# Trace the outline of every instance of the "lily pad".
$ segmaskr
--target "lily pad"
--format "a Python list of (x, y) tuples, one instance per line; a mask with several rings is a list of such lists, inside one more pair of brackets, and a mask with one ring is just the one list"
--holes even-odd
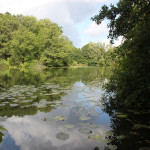
[(11, 97), (7, 99), (11, 100), (14, 100), (16, 98)]
[(112, 136), (114, 133), (111, 131), (109, 131), (105, 133), (107, 136)]
[(65, 117), (61, 116), (57, 116), (53, 119), (57, 120), (64, 121), (67, 119)]
[(104, 143), (110, 143), (112, 141), (110, 139), (106, 139), (106, 138), (102, 140)]
[(80, 120), (84, 121), (85, 120), (90, 120), (92, 118), (85, 115), (81, 115), (80, 118)]
[(69, 139), (69, 135), (65, 133), (61, 132), (60, 132), (56, 134), (56, 138), (60, 140), (65, 140)]
[(9, 104), (9, 102), (3, 102), (3, 104)]
[(135, 129), (142, 128), (146, 128), (150, 129), (150, 126), (149, 126), (142, 124), (136, 124), (132, 127)]
[(0, 106), (5, 106), (5, 104), (0, 104)]
[(126, 118), (128, 116), (124, 114), (119, 114), (121, 115), (116, 115), (116, 117), (121, 118)]
[(98, 142), (102, 140), (102, 136), (98, 134), (95, 134), (87, 137), (93, 141), (97, 141)]
[(66, 128), (74, 128), (74, 125), (70, 124), (67, 124), (63, 127)]
[(34, 99), (37, 98), (36, 94), (35, 96), (32, 96), (30, 97)]
[(79, 132), (83, 134), (89, 134), (93, 132), (88, 128), (81, 128), (80, 127)]
[(15, 107), (19, 105), (18, 104), (10, 104), (11, 107)]
[(117, 136), (117, 139), (121, 139), (120, 140), (125, 138), (125, 136), (124, 135), (121, 135)]
[(114, 112), (115, 115), (120, 115), (124, 113), (118, 112)]
[(27, 97), (18, 97), (21, 99), (25, 99)]
[(12, 101), (16, 103), (20, 101), (17, 99), (16, 100)]
[(30, 105), (24, 105), (26, 106), (21, 106), (21, 108), (27, 108), (32, 106)]
[(22, 103), (25, 103), (32, 102), (32, 100), (23, 100)]

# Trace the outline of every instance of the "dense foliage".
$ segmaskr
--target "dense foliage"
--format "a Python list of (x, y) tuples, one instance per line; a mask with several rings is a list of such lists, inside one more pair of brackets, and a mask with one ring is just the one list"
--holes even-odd
[[(0, 14), (0, 65), (7, 65), (12, 66), (27, 67), (37, 65), (44, 65), (50, 67), (54, 66), (56, 67), (63, 66), (78, 65), (82, 64), (87, 65), (110, 65), (112, 60), (108, 60), (110, 54), (114, 49), (110, 46), (106, 46), (100, 43), (90, 43), (86, 45), (81, 49), (77, 49), (69, 39), (65, 36), (63, 34), (62, 28), (48, 19), (37, 20), (35, 17), (30, 16), (16, 15), (11, 15), (9, 12), (4, 14)], [(106, 57), (106, 64), (104, 58)]]
[(105, 5), (102, 8), (99, 14), (92, 18), (96, 23), (100, 24), (105, 18), (110, 20), (109, 27), (110, 29), (109, 36), (113, 42), (114, 39), (120, 36), (123, 36), (124, 41), (122, 45), (115, 50), (114, 57), (116, 61), (116, 67), (114, 71), (114, 74), (106, 88), (108, 92), (113, 92), (113, 98), (109, 101), (111, 105), (115, 106), (117, 108), (124, 108), (149, 109), (150, 103), (150, 73), (149, 69), (150, 63), (150, 41), (149, 43), (150, 37), (150, 4), (149, 0), (123, 0), (125, 1), (120, 0), (115, 7), (113, 4), (109, 7)]
[(15, 16), (10, 14), (11, 13), (6, 13), (4, 14), (0, 14), (0, 56), (1, 60), (7, 61), (10, 65), (18, 66), (22, 65), (27, 66), (32, 63), (30, 62), (38, 61), (42, 63), (47, 66), (68, 66), (71, 62), (72, 61), (70, 56), (72, 52), (75, 48), (70, 40), (64, 36), (63, 37), (63, 32), (61, 28), (56, 24), (52, 22), (48, 19), (39, 20), (39, 22), (35, 17), (29, 16), (25, 16), (19, 15)]
[(76, 50), (74, 54), (74, 61), (75, 59), (76, 63), (81, 64), (85, 64), (89, 66), (108, 66), (113, 65), (113, 59), (109, 56), (113, 53), (114, 49), (111, 44), (107, 45), (103, 44), (99, 42), (95, 43), (91, 42), (87, 44), (80, 49), (82, 50), (78, 49)]

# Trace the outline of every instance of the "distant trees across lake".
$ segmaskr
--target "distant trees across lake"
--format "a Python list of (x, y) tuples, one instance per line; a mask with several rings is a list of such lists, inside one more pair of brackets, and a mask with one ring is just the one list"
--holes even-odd
[(12, 15), (8, 12), (4, 14), (0, 14), (0, 66), (10, 66), (25, 67), (29, 67), (39, 65), (43, 65), (49, 67), (58, 67), (76, 65), (100, 66), (110, 65), (114, 64), (112, 59), (111, 54), (114, 49), (111, 44), (107, 45), (100, 43), (93, 43), (91, 42), (87, 44), (80, 49), (75, 47), (68, 37), (64, 36), (62, 28), (55, 23), (48, 19), (44, 19), (38, 20), (32, 16)]

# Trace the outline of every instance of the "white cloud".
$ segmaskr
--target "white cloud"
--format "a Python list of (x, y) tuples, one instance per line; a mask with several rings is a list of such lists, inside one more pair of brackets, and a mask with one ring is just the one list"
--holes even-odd
[[(96, 8), (100, 2), (107, 1), (105, 0), (92, 0), (94, 1), (88, 0), (54, 0), (56, 1), (52, 0), (0, 0), (0, 12), (3, 13), (7, 12), (7, 11), (14, 14), (19, 14), (21, 13), (31, 15), (35, 15), (40, 18), (50, 17), (55, 18), (56, 21), (60, 22), (59, 20), (61, 19), (63, 23), (65, 23), (67, 19), (64, 18), (68, 17), (67, 18), (71, 16), (70, 20), (74, 21), (75, 23), (78, 19), (79, 23), (81, 21), (91, 14), (91, 12), (96, 11)], [(58, 15), (59, 13), (59, 17)], [(62, 19), (63, 17), (63, 21)]]
[[(89, 146), (91, 145), (93, 148), (94, 144), (95, 143), (91, 144), (89, 142), (85, 136), (83, 135), (75, 128), (71, 130), (67, 130), (66, 132), (70, 135), (70, 138), (68, 140), (64, 141), (59, 140), (55, 137), (58, 132), (60, 132), (58, 129), (59, 126), (61, 126), (60, 122), (56, 123), (53, 124), (49, 122), (39, 121), (41, 119), (34, 116), (35, 117), (26, 116), (22, 118), (16, 117), (13, 116), (6, 121), (8, 122), (4, 122), (3, 125), (9, 132), (9, 134), (14, 141), (16, 145), (20, 147), (21, 150), (45, 150), (49, 149), (58, 150), (63, 150), (78, 149), (79, 147), (82, 149), (84, 149), (86, 144), (87, 145)], [(108, 130), (106, 126), (101, 125), (101, 131), (105, 131)], [(101, 150), (103, 148), (103, 144), (101, 144), (100, 146)], [(38, 114), (41, 115), (41, 114), (42, 113)]]
[(114, 46), (118, 46), (121, 45), (122, 41), (123, 43), (123, 38), (121, 37), (119, 37), (117, 41), (116, 39), (114, 42)]
[(103, 40), (102, 43), (105, 43), (106, 45), (110, 44), (110, 39), (107, 38)]
[(103, 35), (107, 33), (108, 33), (108, 31), (107, 24), (104, 22), (103, 22), (99, 25), (98, 25), (94, 22), (92, 22), (84, 32), (86, 34), (93, 37), (98, 37)]
[[(64, 0), (0, 0), (0, 13), (11, 12), (9, 13), (15, 14), (32, 15), (38, 18), (39, 19), (48, 18), (54, 22), (58, 23), (59, 26), (62, 26), (65, 34), (70, 37), (71, 40), (75, 42), (74, 43), (77, 47), (77, 39), (79, 39), (79, 34), (75, 26), (85, 21), (86, 19), (91, 17), (98, 12), (98, 6), (101, 6), (103, 2), (108, 3), (114, 2), (111, 0)], [(90, 25), (95, 27), (96, 28), (93, 32), (92, 30), (92, 35), (97, 33), (101, 34), (103, 29), (106, 29), (106, 25), (102, 24), (101, 26), (102, 30), (99, 29), (94, 25)], [(88, 32), (90, 35), (90, 28)], [(97, 32), (96, 29), (97, 29), (99, 30)]]
[[(120, 45), (121, 45), (122, 41), (123, 43), (123, 39), (124, 38), (120, 37), (116, 40), (114, 40), (114, 42), (113, 46), (117, 46), (116, 47)], [(107, 38), (103, 40), (102, 43), (109, 44), (110, 43), (110, 39)]]

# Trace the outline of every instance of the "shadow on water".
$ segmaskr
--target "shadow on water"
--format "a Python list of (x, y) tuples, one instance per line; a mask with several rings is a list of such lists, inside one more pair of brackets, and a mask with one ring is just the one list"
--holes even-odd
[(123, 110), (125, 109), (120, 109), (124, 106), (121, 107), (120, 104), (116, 103), (114, 105), (113, 99), (109, 96), (104, 95), (100, 102), (102, 102), (104, 107), (103, 111), (107, 113), (111, 117), (110, 121), (111, 119), (110, 125), (111, 129), (110, 133), (106, 136), (107, 141), (108, 139), (108, 146), (104, 148), (106, 149), (104, 150), (109, 150), (111, 147), (113, 150), (113, 147), (109, 146), (109, 144), (112, 145), (116, 145), (118, 150), (150, 150), (150, 122), (149, 120), (150, 112), (146, 112), (129, 109)]

